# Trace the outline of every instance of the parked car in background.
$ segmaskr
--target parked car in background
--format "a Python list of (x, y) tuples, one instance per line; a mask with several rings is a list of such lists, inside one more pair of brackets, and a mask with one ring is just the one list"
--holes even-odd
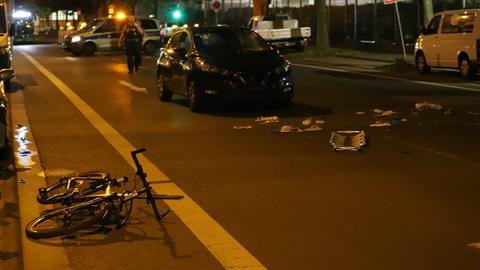
[[(125, 21), (114, 18), (99, 18), (93, 20), (90, 24), (79, 30), (65, 36), (61, 47), (66, 51), (68, 51), (77, 56), (83, 55), (86, 56), (90, 56), (94, 55), (96, 51), (109, 50), (119, 50), (118, 41)], [(140, 23), (147, 36), (143, 38), (143, 51), (147, 54), (153, 54), (156, 49), (160, 46), (160, 23), (158, 20), (150, 18), (136, 18)]]
[(311, 31), (310, 27), (299, 27), (297, 19), (291, 19), (290, 15), (286, 14), (274, 14), (276, 15), (264, 16), (255, 16), (251, 18), (247, 26), (247, 27), (258, 33), (263, 38), (272, 45), (278, 47), (292, 47), (299, 51), (302, 51), (307, 43), (307, 39), (311, 37)]
[(426, 28), (423, 27), (421, 35), (417, 39), (414, 53), (416, 66), (419, 72), (423, 74), (430, 73), (431, 67), (450, 68), (458, 68), (462, 77), (469, 78), (476, 73), (480, 62), (480, 10), (474, 9), (460, 10), (447, 11), (435, 14)]
[(283, 58), (276, 49), (269, 46), (257, 33), (245, 28), (219, 27), (207, 27), (203, 28), (185, 28), (174, 33), (165, 48), (160, 50), (160, 55), (157, 61), (157, 89), (160, 100), (165, 101), (170, 101), (174, 92), (188, 97), (190, 109), (196, 111), (202, 110), (208, 100), (259, 100), (274, 101), (282, 105), (289, 105), (293, 97), (294, 88), (290, 63)]
[(8, 146), (7, 125), (7, 119), (8, 115), (6, 90), (5, 86), (5, 82), (10, 80), (14, 78), (15, 74), (12, 69), (2, 69), (0, 72), (0, 155), (6, 152)]
[(169, 22), (165, 22), (161, 24), (160, 35), (161, 40), (165, 43), (166, 43), (171, 36), (175, 29), (178, 29), (178, 25), (174, 24), (176, 23)]

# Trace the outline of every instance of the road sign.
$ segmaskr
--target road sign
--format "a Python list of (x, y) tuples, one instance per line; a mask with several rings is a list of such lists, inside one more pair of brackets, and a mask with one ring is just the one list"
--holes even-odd
[(212, 6), (215, 12), (218, 12), (221, 6), (221, 5), (220, 1), (216, 0), (212, 3)]
[(399, 1), (400, 0), (383, 0), (385, 6), (386, 5), (393, 4)]

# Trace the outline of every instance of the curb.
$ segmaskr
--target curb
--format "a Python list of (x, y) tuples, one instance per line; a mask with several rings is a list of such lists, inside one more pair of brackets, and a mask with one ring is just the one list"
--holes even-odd
[[(36, 144), (32, 135), (22, 93), (21, 90), (9, 95), (11, 104), (11, 126), (14, 133), (12, 147), (15, 154), (15, 165), (17, 173), (17, 184), (19, 213), (20, 235), (22, 249), (23, 269), (31, 270), (70, 269), (67, 255), (61, 239), (43, 240), (33, 240), (26, 237), (24, 230), (28, 222), (39, 215), (42, 211), (47, 210), (53, 207), (37, 204), (36, 197), (38, 193), (38, 188), (46, 186), (45, 174), (41, 165)], [(30, 155), (21, 155), (16, 152), (30, 153)]]

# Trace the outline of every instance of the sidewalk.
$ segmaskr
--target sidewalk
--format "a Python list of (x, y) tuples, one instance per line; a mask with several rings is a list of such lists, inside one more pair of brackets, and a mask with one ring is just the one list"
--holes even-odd
[[(340, 58), (345, 59), (341, 61), (346, 61), (346, 59), (352, 59), (368, 61), (379, 62), (384, 64), (390, 64), (394, 63), (400, 59), (404, 58), (403, 54), (399, 54), (381, 53), (362, 51), (347, 49), (331, 48), (324, 50), (320, 50), (313, 47), (307, 47), (304, 52), (294, 53), (285, 53), (286, 57), (297, 60), (312, 61), (319, 61), (323, 60), (327, 58)], [(406, 62), (413, 62), (413, 55), (407, 53)]]

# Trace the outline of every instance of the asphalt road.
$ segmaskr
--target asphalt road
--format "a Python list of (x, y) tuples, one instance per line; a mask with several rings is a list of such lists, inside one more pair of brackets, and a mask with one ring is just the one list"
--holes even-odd
[[(146, 156), (261, 263), (269, 269), (477, 269), (480, 264), (480, 139), (480, 94), (476, 82), (464, 82), (454, 79), (451, 72), (438, 71), (427, 80), (466, 88), (464, 89), (409, 82), (420, 77), (412, 74), (389, 74), (405, 78), (400, 80), (360, 75), (362, 67), (351, 73), (335, 70), (351, 68), (343, 63), (301, 63), (320, 67), (294, 66), (295, 98), (292, 108), (282, 109), (262, 104), (239, 104), (219, 105), (202, 114), (189, 112), (186, 98), (175, 96), (171, 103), (160, 102), (155, 91), (155, 60), (147, 57), (139, 74), (128, 76), (124, 56), (104, 54), (91, 57), (72, 57), (53, 45), (15, 46), (16, 92), (23, 93), (25, 105), (42, 164), (49, 182), (65, 172), (101, 169), (110, 171), (114, 175), (132, 175), (132, 170), (113, 147), (51, 82), (19, 52), (27, 53), (62, 81), (134, 146), (148, 148)], [(222, 265), (175, 214), (171, 214), (158, 226), (147, 205), (137, 204), (131, 222), (121, 230), (62, 240), (72, 269), (135, 269), (223, 269)], [(335, 153), (329, 143), (330, 133), (335, 130), (364, 130), (368, 138), (368, 149), (362, 153)], [(300, 126), (307, 117), (326, 121), (322, 131), (309, 133), (275, 133), (283, 125)], [(373, 109), (392, 110), (409, 121), (392, 128), (372, 128), (369, 124), (388, 117), (374, 116)], [(443, 110), (416, 111), (414, 103), (427, 101), (443, 105)], [(255, 117), (273, 115), (280, 117), (280, 123), (258, 124)], [(233, 130), (234, 126), (252, 125), (253, 129)], [(135, 86), (133, 91), (125, 82)]]

